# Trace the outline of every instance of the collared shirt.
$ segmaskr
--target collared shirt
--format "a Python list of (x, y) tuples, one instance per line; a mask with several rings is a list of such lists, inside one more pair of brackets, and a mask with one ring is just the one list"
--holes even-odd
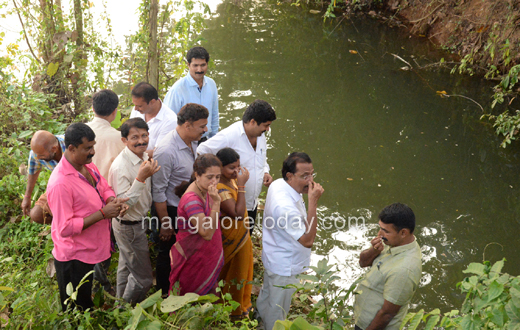
[[(58, 163), (57, 161), (53, 160), (48, 161), (42, 160), (37, 159), (35, 155), (31, 149), (29, 154), (28, 163), (28, 174), (33, 175), (40, 171), (43, 167), (51, 171), (55, 168)], [(63, 154), (66, 148), (63, 135), (54, 135), (58, 141)]]
[(240, 162), (242, 167), (246, 167), (250, 173), (249, 180), (245, 183), (246, 197), (246, 206), (248, 210), (254, 210), (258, 202), (258, 197), (262, 189), (264, 173), (269, 173), (269, 166), (267, 163), (266, 153), (267, 149), (265, 134), (257, 138), (257, 143), (256, 150), (253, 148), (246, 134), (242, 121), (238, 121), (221, 131), (217, 135), (201, 144), (198, 149), (198, 154), (211, 153), (215, 154), (221, 149), (227, 147), (233, 148), (240, 156)]
[(118, 198), (130, 198), (125, 204), (129, 205), (129, 209), (121, 219), (131, 221), (138, 221), (146, 217), (152, 203), (151, 188), (151, 177), (147, 178), (144, 183), (136, 180), (141, 164), (148, 159), (148, 155), (145, 151), (143, 155), (143, 159), (139, 158), (136, 154), (126, 147), (115, 159), (110, 169), (108, 183), (113, 189)]
[[(177, 125), (177, 115), (171, 111), (171, 109), (163, 102), (160, 99), (161, 103), (161, 108), (155, 117), (151, 119), (147, 122), (149, 129), (149, 143), (147, 149), (152, 151), (164, 137), (169, 133), (175, 130)], [(133, 109), (130, 115), (130, 119), (131, 118), (139, 117), (146, 121), (145, 115), (134, 109)]]
[(152, 191), (153, 201), (159, 203), (167, 201), (167, 205), (177, 207), (181, 198), (174, 193), (174, 188), (178, 186), (184, 181), (189, 181), (193, 172), (193, 166), (196, 156), (198, 141), (191, 142), (191, 149), (186, 144), (179, 135), (176, 129), (174, 131), (166, 135), (157, 146), (154, 154), (154, 158), (161, 167), (159, 171), (152, 176)]
[(204, 76), (203, 83), (203, 87), (200, 89), (198, 84), (189, 73), (186, 76), (175, 82), (175, 83), (165, 96), (164, 102), (177, 114), (184, 105), (188, 103), (194, 103), (202, 105), (207, 108), (209, 112), (208, 123), (208, 131), (202, 137), (212, 137), (218, 133), (219, 126), (218, 94), (216, 85), (213, 79)]
[(83, 229), (85, 218), (100, 210), (105, 204), (108, 198), (116, 196), (106, 181), (100, 174), (96, 166), (92, 163), (85, 166), (96, 182), (95, 188), (63, 156), (49, 178), (47, 189), (48, 202), (53, 215), (53, 219), (51, 227), (51, 234), (54, 245), (52, 252), (55, 259), (62, 262), (77, 260), (89, 264), (95, 264), (110, 258), (110, 220), (106, 219), (99, 221), (87, 228)]
[(117, 156), (125, 147), (125, 146), (121, 139), (121, 133), (111, 126), (110, 122), (104, 119), (95, 116), (92, 121), (86, 124), (94, 131), (96, 136), (95, 152), (92, 162), (96, 165), (99, 170), (101, 175), (107, 180), (110, 167), (113, 161)]
[(264, 268), (278, 275), (285, 276), (291, 276), (301, 273), (304, 269), (310, 265), (311, 249), (303, 246), (298, 240), (305, 233), (306, 229), (305, 225), (307, 216), (305, 204), (301, 195), (295, 190), (284, 180), (281, 178), (274, 181), (270, 186), (268, 190), (264, 212), (263, 221), (263, 239), (262, 260)]
[(386, 246), (379, 256), (375, 258), (370, 269), (358, 286), (357, 290), (362, 292), (356, 296), (354, 307), (354, 314), (355, 324), (365, 330), (370, 324), (378, 312), (382, 307), (385, 300), (401, 307), (398, 313), (390, 322), (385, 329), (390, 330), (395, 330), (399, 329), (401, 323), (408, 310), (408, 305), (419, 285), (422, 273), (421, 250), (416, 240), (413, 242), (402, 246), (394, 247)]

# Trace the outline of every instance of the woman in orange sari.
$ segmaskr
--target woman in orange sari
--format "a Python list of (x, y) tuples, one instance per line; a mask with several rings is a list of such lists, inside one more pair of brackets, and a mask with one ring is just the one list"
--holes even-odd
[(252, 285), (250, 283), (253, 279), (253, 256), (252, 243), (247, 224), (244, 220), (247, 216), (245, 196), (245, 184), (249, 177), (248, 169), (240, 167), (240, 158), (237, 152), (230, 148), (223, 148), (216, 154), (222, 163), (222, 171), (219, 183), (217, 187), (221, 201), (221, 220), (222, 241), (224, 253), (224, 265), (218, 278), (226, 283), (222, 293), (230, 293), (234, 301), (240, 303), (239, 307), (232, 312), (232, 316), (241, 317), (247, 316), (252, 307), (251, 300)]

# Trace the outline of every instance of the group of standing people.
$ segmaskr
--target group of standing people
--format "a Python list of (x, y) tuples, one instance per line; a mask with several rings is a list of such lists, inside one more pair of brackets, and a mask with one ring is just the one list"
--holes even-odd
[[(83, 277), (93, 270), (88, 282), (79, 288), (75, 304), (84, 309), (92, 307), (92, 279), (96, 278), (106, 289), (111, 290), (105, 273), (114, 247), (110, 235), (112, 231), (120, 252), (118, 265), (116, 295), (131, 304), (142, 301), (154, 283), (147, 234), (151, 230), (157, 249), (155, 273), (156, 287), (165, 294), (215, 293), (218, 281), (224, 279), (223, 293), (229, 292), (240, 305), (232, 314), (238, 317), (246, 316), (251, 309), (253, 266), (252, 235), (258, 206), (258, 198), (263, 185), (269, 187), (263, 217), (263, 245), (262, 258), (265, 269), (262, 288), (257, 301), (257, 310), (267, 329), (272, 329), (276, 320), (284, 319), (289, 309), (293, 290), (285, 290), (279, 287), (297, 282), (297, 277), (310, 263), (311, 249), (316, 238), (318, 202), (325, 189), (313, 179), (315, 175), (311, 159), (306, 153), (293, 152), (282, 162), (282, 177), (273, 182), (267, 162), (267, 146), (265, 134), (276, 119), (276, 113), (268, 102), (259, 99), (249, 105), (240, 120), (219, 132), (218, 97), (215, 81), (205, 76), (210, 55), (203, 47), (194, 47), (187, 54), (189, 73), (173, 85), (163, 101), (159, 99), (157, 90), (148, 83), (138, 83), (132, 90), (133, 111), (118, 131), (109, 125), (116, 115), (119, 100), (116, 94), (108, 89), (93, 94), (94, 120), (86, 124), (76, 123), (69, 125), (63, 137), (39, 130), (32, 138), (27, 188), (22, 208), (34, 221), (51, 224), (56, 272), (63, 310), (67, 308), (66, 285), (71, 282), (75, 289)], [(46, 191), (31, 210), (30, 202), (35, 183), (42, 168), (53, 170)], [(381, 238), (386, 232), (382, 225), (378, 241), (372, 241), (374, 252), (362, 253), (363, 261), (370, 266), (383, 250)], [(399, 243), (410, 241), (414, 228), (408, 229), (407, 240), (394, 240)], [(308, 208), (302, 197), (308, 193)], [(394, 302), (402, 303), (406, 300), (402, 297)], [(411, 295), (417, 287), (412, 285)]]

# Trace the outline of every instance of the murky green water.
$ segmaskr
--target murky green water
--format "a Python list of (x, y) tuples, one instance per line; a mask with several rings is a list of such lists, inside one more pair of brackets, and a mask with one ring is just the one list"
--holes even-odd
[[(401, 31), (387, 27), (369, 19), (338, 22), (322, 23), (321, 17), (288, 5), (255, 1), (223, 1), (210, 21), (205, 44), (215, 62), (211, 72), (219, 87), (221, 128), (240, 119), (245, 107), (257, 97), (273, 104), (279, 119), (273, 123), (268, 155), (273, 177), (280, 177), (281, 162), (291, 151), (304, 151), (310, 154), (325, 192), (321, 200), (320, 216), (328, 219), (321, 227), (315, 249), (314, 263), (324, 255), (343, 265), (343, 277), (349, 282), (363, 272), (358, 265), (358, 255), (377, 231), (377, 214), (386, 205), (400, 200), (412, 207), (417, 217), (417, 238), (423, 252), (423, 284), (412, 301), (425, 309), (460, 307), (462, 298), (454, 286), (463, 278), (462, 270), (471, 262), (481, 261), (486, 244), (497, 242), (504, 246), (492, 245), (486, 249), (486, 258), (495, 261), (503, 257), (507, 258), (505, 271), (516, 275), (520, 273), (517, 254), (520, 204), (518, 198), (518, 154), (513, 150), (502, 151), (489, 126), (479, 122), (480, 108), (461, 97), (440, 98), (435, 91), (466, 95), (483, 104), (489, 104), (490, 85), (471, 78), (435, 72), (399, 70), (405, 65), (390, 54), (397, 54), (415, 66), (413, 54), (419, 64), (429, 63), (425, 56), (441, 57), (427, 42), (410, 39)], [(326, 229), (336, 218), (366, 217), (366, 228), (350, 226)]]

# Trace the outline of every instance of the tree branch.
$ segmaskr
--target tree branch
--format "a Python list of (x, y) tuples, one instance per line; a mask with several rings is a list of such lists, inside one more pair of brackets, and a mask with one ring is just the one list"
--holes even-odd
[(41, 63), (41, 62), (35, 54), (32, 48), (26, 33), (25, 27), (22, 19), (20, 15), (18, 6), (17, 5), (16, 0), (13, 0), (13, 3), (16, 9), (17, 14), (21, 23), (25, 39), (31, 53), (40, 65)]

